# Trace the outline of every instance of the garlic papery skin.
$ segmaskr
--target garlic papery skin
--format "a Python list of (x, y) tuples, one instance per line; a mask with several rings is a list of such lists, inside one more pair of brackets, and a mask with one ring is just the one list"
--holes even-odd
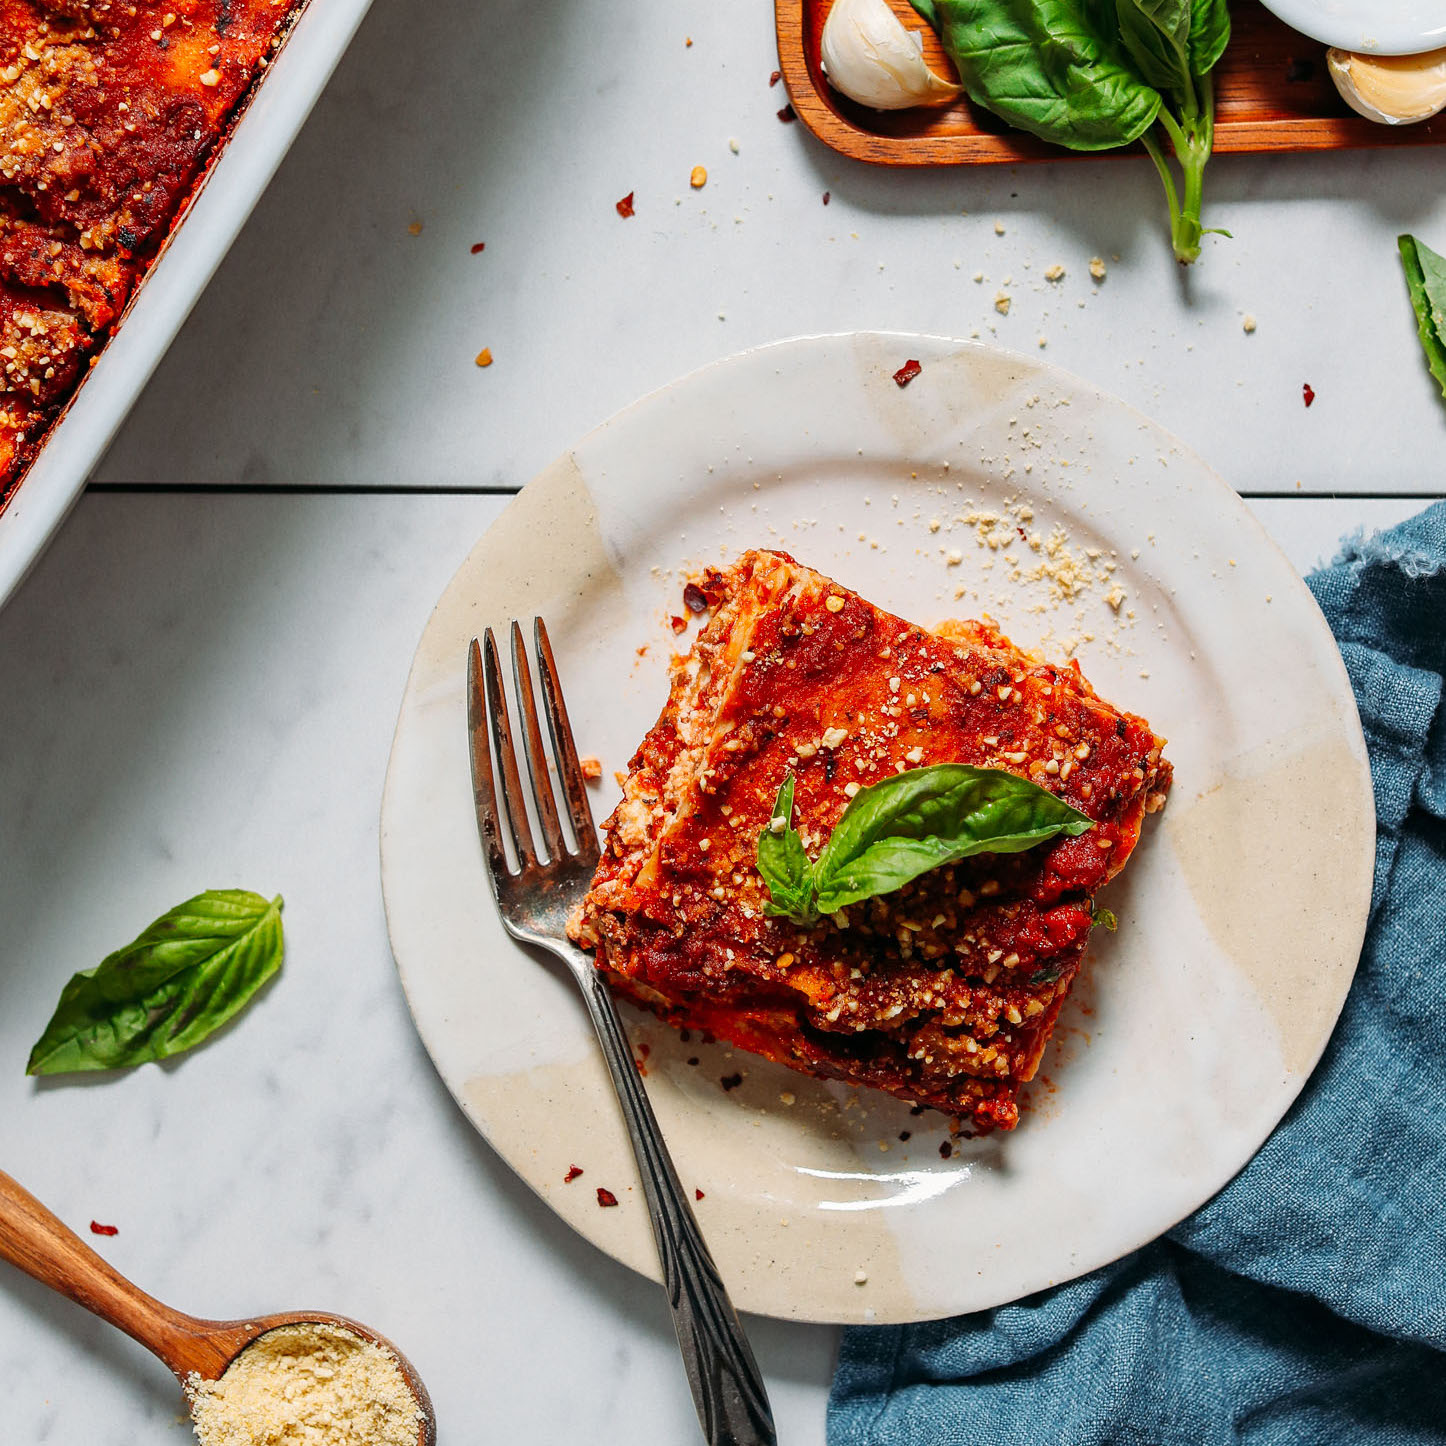
[(1376, 56), (1331, 49), (1327, 56), (1329, 70), (1338, 91), (1352, 109), (1371, 120), (1388, 125), (1414, 124), (1429, 119), (1446, 107), (1446, 48), (1407, 56)]
[(921, 33), (908, 31), (885, 0), (835, 0), (821, 34), (821, 55), (823, 70), (831, 86), (857, 103), (879, 110), (893, 110), (952, 100), (963, 90), (930, 70), (923, 57)]

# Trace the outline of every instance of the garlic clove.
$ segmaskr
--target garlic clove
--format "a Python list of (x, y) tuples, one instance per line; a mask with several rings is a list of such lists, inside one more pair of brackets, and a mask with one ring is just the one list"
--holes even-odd
[(1372, 121), (1389, 125), (1411, 124), (1427, 120), (1446, 107), (1446, 48), (1407, 56), (1374, 56), (1331, 48), (1327, 55), (1328, 69), (1339, 93), (1351, 108)]
[(932, 71), (924, 60), (922, 34), (907, 29), (885, 0), (834, 0), (821, 35), (821, 56), (824, 73), (831, 86), (849, 98), (874, 109), (890, 110), (953, 100), (963, 89)]

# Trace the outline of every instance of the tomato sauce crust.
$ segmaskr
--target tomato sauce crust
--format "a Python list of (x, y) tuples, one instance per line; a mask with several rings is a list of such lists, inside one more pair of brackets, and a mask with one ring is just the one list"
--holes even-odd
[[(679, 1026), (691, 1026), (811, 1075), (852, 1081), (961, 1116), (975, 1129), (1012, 1128), (1018, 1120), (1017, 1092), (1036, 1068), (1089, 941), (1094, 893), (1121, 869), (1138, 840), (1143, 816), (1163, 804), (1172, 771), (1149, 724), (1100, 700), (1075, 666), (1057, 667), (1016, 649), (989, 620), (944, 624), (932, 633), (895, 617), (779, 552), (753, 551), (701, 583), (714, 612), (688, 655), (674, 660), (668, 703), (631, 761), (622, 801), (604, 825), (604, 857), (571, 929), (617, 989)], [(1051, 790), (1095, 821), (1095, 829), (1021, 854), (977, 856), (803, 928), (763, 912), (768, 893), (756, 867), (756, 845), (785, 776), (796, 776), (794, 823), (813, 857), (858, 788), (900, 770), (946, 761), (1006, 769)]]
[(56, 416), (103, 344), (247, 94), (301, 6), (289, 0), (0, 0), (0, 507), (8, 499)]

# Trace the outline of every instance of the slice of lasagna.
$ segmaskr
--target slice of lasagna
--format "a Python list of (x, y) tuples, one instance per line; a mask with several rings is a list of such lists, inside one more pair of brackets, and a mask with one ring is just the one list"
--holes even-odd
[[(668, 704), (631, 761), (622, 802), (606, 822), (604, 856), (572, 928), (616, 989), (680, 1026), (690, 1026), (812, 1075), (856, 1082), (960, 1116), (974, 1129), (1012, 1128), (1018, 1120), (1017, 1092), (1035, 1070), (1087, 946), (1097, 890), (1122, 868), (1139, 836), (1143, 816), (1163, 805), (1171, 770), (1149, 725), (1099, 699), (1075, 665), (1056, 667), (1017, 649), (988, 621), (945, 624), (932, 633), (893, 616), (782, 553), (754, 550), (703, 583), (713, 614), (688, 655), (674, 660)], [(831, 913), (807, 927), (765, 911), (771, 896), (757, 865), (758, 843), (786, 777), (795, 778), (794, 819), (807, 853), (815, 857), (858, 790), (899, 771), (942, 763), (1006, 770), (1051, 792), (1094, 821), (1093, 829), (1018, 853), (984, 853), (922, 874), (903, 887)]]

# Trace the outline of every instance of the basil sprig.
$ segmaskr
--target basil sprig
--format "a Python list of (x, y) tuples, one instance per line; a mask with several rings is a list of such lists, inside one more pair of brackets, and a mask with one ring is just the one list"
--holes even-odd
[(1419, 336), (1428, 367), (1446, 397), (1446, 259), (1409, 234), (1398, 236), (1398, 246), (1404, 269), (1411, 302), (1416, 315)]
[(1006, 771), (959, 764), (941, 764), (901, 772), (863, 789), (849, 802), (818, 858), (811, 863), (791, 822), (795, 781), (790, 773), (779, 790), (769, 826), (759, 835), (757, 865), (771, 895), (764, 911), (806, 926), (861, 900), (895, 891), (925, 872), (980, 853), (1016, 853), (1060, 835), (1077, 836), (1095, 826), (1089, 818), (1043, 788)]
[(147, 927), (135, 940), (90, 969), (76, 973), (64, 987), (53, 1016), (30, 1055), (26, 1073), (36, 1075), (127, 1067), (172, 1056), (194, 1047), (236, 1014), (280, 967), (283, 954), (282, 901), (239, 890), (207, 891), (173, 908)]
[[(1201, 252), (1203, 173), (1213, 147), (1214, 107), (1212, 71), (1231, 37), (1227, 0), (912, 0), (915, 9), (936, 29), (971, 99), (1013, 124), (1045, 140), (1081, 151), (1102, 151), (1140, 141), (1153, 160), (1165, 190), (1175, 255), (1183, 264), (1195, 261)], [(1179, 182), (1169, 163), (1167, 147), (1178, 163)]]

